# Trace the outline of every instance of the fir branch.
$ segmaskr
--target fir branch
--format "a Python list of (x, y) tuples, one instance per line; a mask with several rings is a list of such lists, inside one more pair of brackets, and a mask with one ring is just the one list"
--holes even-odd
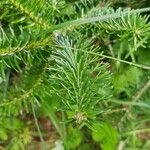
[(133, 14), (140, 13), (148, 12), (150, 11), (150, 7), (145, 8), (141, 9), (140, 9), (128, 11), (125, 11), (120, 13), (116, 12), (111, 14), (95, 17), (91, 17), (87, 18), (89, 17), (82, 18), (75, 20), (69, 21), (62, 23), (59, 24), (54, 26), (49, 30), (52, 31), (63, 29), (67, 27), (67, 28), (70, 27), (74, 27), (78, 25), (82, 25), (85, 24), (98, 22), (101, 23), (106, 21), (115, 19), (120, 18), (124, 16), (128, 16), (129, 14), (129, 16)]
[(119, 62), (127, 64), (133, 66), (143, 69), (148, 70), (150, 70), (150, 66), (148, 66), (144, 65), (131, 62), (123, 60), (109, 56), (102, 54), (96, 54), (92, 52), (92, 54), (90, 51), (91, 54), (96, 55), (103, 56), (101, 57), (107, 58), (112, 60), (119, 61)]
[(19, 11), (21, 12), (19, 13), (23, 13), (30, 19), (35, 23), (44, 29), (45, 29), (52, 27), (46, 23), (42, 18), (43, 17), (40, 18), (34, 15), (34, 13), (29, 11), (28, 9), (19, 2), (16, 0), (9, 0), (10, 3)]
[[(67, 30), (69, 26), (74, 26), (84, 24), (96, 22), (101, 22), (106, 21), (110, 19), (120, 18), (120, 17), (133, 14), (136, 13), (140, 13), (148, 11), (150, 11), (150, 8), (142, 8), (144, 9), (139, 9), (135, 10), (127, 11), (121, 13), (117, 13), (117, 12), (110, 15), (109, 13), (109, 15), (99, 16), (97, 17), (83, 18), (76, 20), (71, 21), (63, 23), (61, 23), (52, 27), (48, 29), (48, 32), (50, 32), (50, 34), (54, 31), (56, 30), (65, 28), (67, 25)], [(6, 49), (2, 48), (1, 49), (0, 55), (2, 56), (7, 55), (12, 55), (17, 52), (19, 52), (26, 48), (26, 45), (25, 47), (23, 46), (24, 47), (19, 47)], [(31, 47), (32, 48), (47, 44), (46, 40), (47, 41), (48, 41), (48, 37), (45, 39), (41, 40), (37, 42), (31, 43), (28, 47), (27, 45), (27, 49), (28, 51)], [(19, 6), (21, 5), (17, 4), (19, 8)], [(13, 1), (14, 3), (14, 0), (10, 0)], [(140, 65), (139, 67), (141, 67)]]
[(44, 47), (49, 44), (50, 44), (50, 41), (52, 37), (52, 35), (51, 35), (47, 37), (39, 40), (38, 41), (34, 41), (25, 45), (21, 47), (14, 47), (7, 49), (9, 48), (1, 48), (0, 51), (0, 56), (15, 55), (16, 53), (23, 52), (31, 52), (36, 49), (40, 47)]
[(79, 124), (85, 122), (89, 119), (88, 114), (88, 110), (93, 110), (93, 114), (98, 114), (98, 110), (97, 106), (101, 101), (105, 101), (107, 98), (111, 96), (109, 93), (111, 86), (109, 86), (110, 82), (109, 83), (110, 75), (106, 68), (108, 67), (107, 64), (100, 63), (100, 58), (97, 56), (91, 56), (88, 52), (97, 50), (92, 48), (94, 47), (90, 47), (90, 41), (78, 42), (69, 41), (69, 39), (61, 36), (57, 36), (57, 42), (60, 47), (55, 48), (52, 53), (51, 58), (54, 62), (55, 66), (48, 69), (52, 72), (54, 72), (51, 77), (52, 86), (54, 90), (53, 92), (56, 93), (56, 92), (63, 104), (64, 108), (73, 113), (72, 119)]
[[(99, 56), (103, 58), (107, 58), (111, 60), (119, 61), (119, 62), (127, 64), (133, 66), (143, 69), (148, 70), (150, 70), (150, 66), (148, 66), (140, 64), (135, 63), (120, 59), (106, 55), (102, 54), (103, 53), (99, 53), (91, 52), (87, 51), (86, 53), (88, 53), (92, 55)], [(51, 45), (54, 47), (63, 48), (63, 46), (57, 45)], [(71, 47), (69, 47), (72, 49), (75, 49)]]
[(41, 73), (38, 78), (34, 84), (29, 90), (24, 93), (25, 94), (20, 95), (20, 97), (16, 97), (11, 100), (4, 99), (3, 102), (0, 103), (0, 107), (6, 107), (7, 106), (16, 104), (21, 102), (25, 100), (31, 96), (33, 96), (34, 91), (41, 85), (45, 74), (46, 68), (47, 70), (47, 65), (49, 64), (45, 63), (45, 66), (43, 68)]

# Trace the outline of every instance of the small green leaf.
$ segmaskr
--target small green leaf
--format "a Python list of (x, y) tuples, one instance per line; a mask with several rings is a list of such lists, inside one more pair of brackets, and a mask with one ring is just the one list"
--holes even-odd
[(141, 70), (138, 69), (138, 68), (131, 66), (127, 67), (126, 68), (124, 67), (125, 70), (121, 72), (114, 74), (114, 78), (113, 82), (115, 90), (115, 93), (118, 93), (129, 90), (129, 86), (130, 87), (138, 86), (140, 82), (140, 78), (142, 74)]
[(118, 134), (116, 129), (110, 125), (105, 123), (101, 124), (98, 124), (94, 125), (94, 129), (92, 133), (92, 136), (95, 141), (100, 142), (100, 147), (101, 145), (102, 150), (116, 150), (116, 148), (118, 141)]
[(5, 119), (4, 122), (6, 128), (10, 130), (16, 130), (20, 129), (23, 125), (23, 123), (19, 120), (15, 118), (11, 119)]
[(65, 144), (69, 149), (74, 148), (75, 148), (80, 145), (80, 144), (82, 140), (82, 135), (79, 129), (75, 128), (69, 127), (68, 132), (67, 139), (66, 137)]
[(1, 128), (0, 129), (0, 139), (3, 140), (7, 140), (8, 138), (8, 136), (6, 131), (3, 127)]

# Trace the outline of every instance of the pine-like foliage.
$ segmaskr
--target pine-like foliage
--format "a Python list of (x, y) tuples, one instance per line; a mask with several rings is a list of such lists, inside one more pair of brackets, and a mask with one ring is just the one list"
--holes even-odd
[(51, 58), (54, 62), (54, 67), (50, 67), (50, 71), (54, 72), (51, 77), (52, 86), (54, 89), (54, 93), (56, 93), (64, 104), (64, 111), (69, 111), (70, 115), (69, 117), (71, 117), (78, 123), (86, 122), (90, 122), (89, 118), (94, 120), (96, 115), (100, 113), (100, 103), (103, 102), (110, 97), (109, 93), (111, 85), (110, 85), (110, 78), (108, 64), (103, 62), (98, 56), (91, 56), (90, 52), (96, 52), (95, 48), (93, 47), (91, 42), (86, 40), (82, 40), (81, 36), (76, 35), (75, 34), (76, 38), (80, 38), (80, 41), (69, 40), (69, 38), (63, 38), (65, 37), (58, 36), (57, 40), (56, 47), (52, 52)]
[(149, 150), (150, 144), (148, 140), (150, 130), (148, 126), (150, 121), (149, 114), (150, 105), (149, 101), (150, 95), (149, 91), (150, 85), (149, 77), (150, 71), (150, 59), (149, 44), (150, 38), (149, 7), (145, 8), (148, 1), (125, 1), (119, 0), (115, 1), (87, 0), (5, 0), (1, 0), (0, 3), (0, 118), (0, 148), (11, 150), (17, 150), (30, 149), (28, 146), (37, 139), (37, 134), (41, 142), (42, 149), (50, 149), (46, 143), (47, 136), (44, 132), (42, 122), (40, 125), (40, 119), (45, 117), (49, 119), (53, 126), (52, 130), (56, 130), (54, 141), (51, 147), (66, 149), (100, 149), (104, 150), (141, 149)]

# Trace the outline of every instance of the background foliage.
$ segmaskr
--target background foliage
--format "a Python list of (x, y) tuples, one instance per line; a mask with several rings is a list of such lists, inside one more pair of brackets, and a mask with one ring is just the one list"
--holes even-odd
[(73, 149), (82, 150), (86, 149), (93, 150), (97, 149), (108, 150), (146, 150), (150, 149), (150, 100), (150, 81), (149, 77), (150, 73), (150, 48), (149, 44), (150, 40), (150, 32), (149, 13), (150, 9), (148, 0), (109, 0), (105, 1), (99, 0), (8, 0), (1, 0), (0, 3), (0, 149), (13, 150), (36, 149), (51, 149), (56, 150)]

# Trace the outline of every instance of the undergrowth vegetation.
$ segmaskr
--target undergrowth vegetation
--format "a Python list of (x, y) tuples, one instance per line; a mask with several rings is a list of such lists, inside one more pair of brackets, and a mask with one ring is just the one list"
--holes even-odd
[(0, 149), (13, 150), (33, 150), (37, 149), (46, 150), (68, 150), (72, 149), (81, 150), (146, 150), (150, 149), (150, 70), (150, 30), (149, 13), (150, 9), (148, 0), (108, 0), (104, 1), (100, 0), (1, 0), (0, 3)]

